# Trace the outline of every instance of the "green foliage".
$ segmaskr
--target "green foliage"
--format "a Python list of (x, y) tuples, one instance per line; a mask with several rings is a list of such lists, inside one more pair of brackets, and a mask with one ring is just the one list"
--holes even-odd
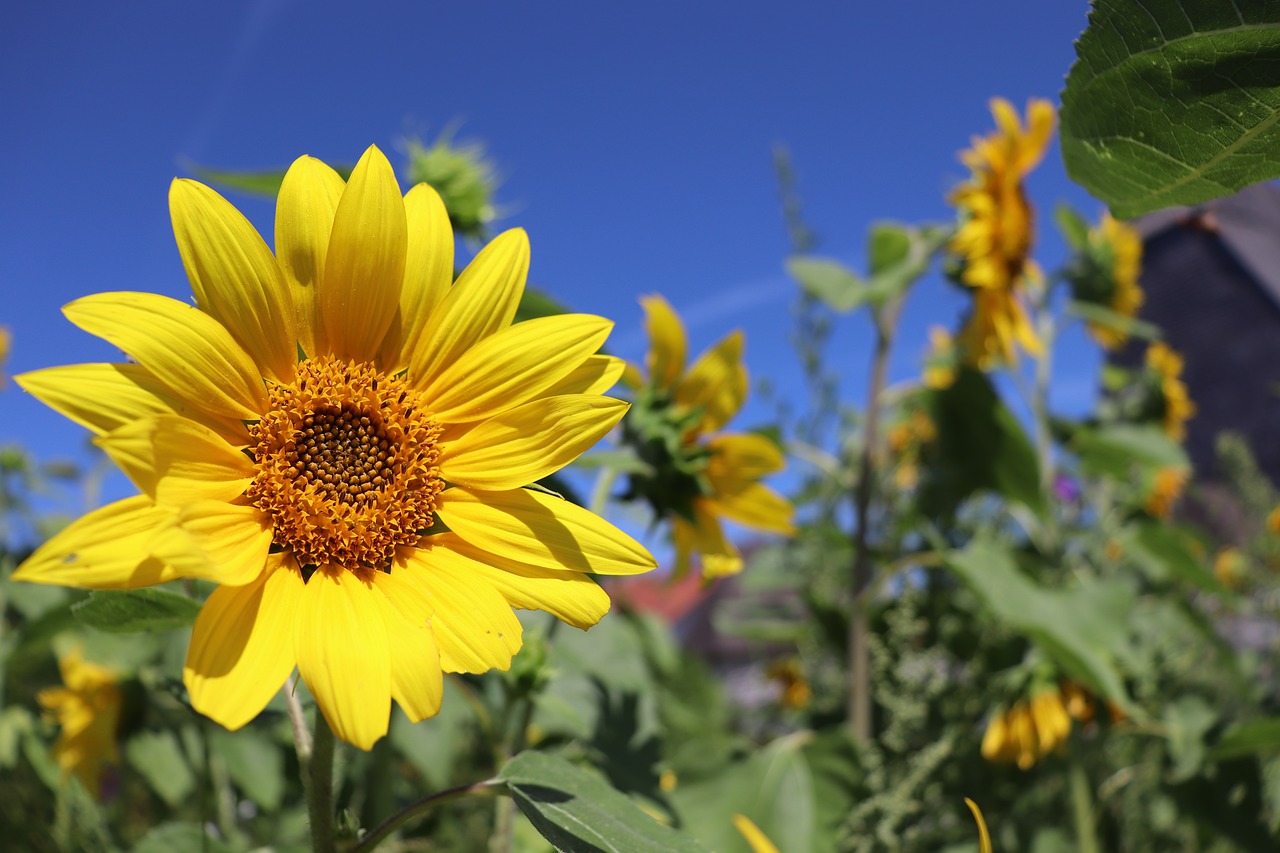
[(180, 629), (192, 625), (200, 608), (200, 603), (188, 597), (157, 588), (123, 591), (93, 591), (82, 601), (72, 606), (72, 612), (78, 620), (89, 627), (117, 633), (154, 632)]

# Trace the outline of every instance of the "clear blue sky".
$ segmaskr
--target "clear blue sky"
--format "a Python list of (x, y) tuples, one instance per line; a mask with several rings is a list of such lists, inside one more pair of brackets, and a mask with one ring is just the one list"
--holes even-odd
[[(798, 374), (786, 339), (794, 287), (781, 270), (788, 249), (769, 152), (776, 142), (790, 146), (809, 222), (822, 236), (821, 250), (860, 267), (866, 227), (873, 219), (942, 220), (950, 216), (944, 193), (965, 175), (955, 153), (989, 128), (988, 97), (1002, 94), (1021, 107), (1029, 95), (1056, 99), (1087, 16), (1084, 1), (977, 0), (969, 3), (736, 3), (367, 3), (359, 13), (352, 4), (233, 0), (215, 5), (162, 2), (17, 4), (10, 9), (0, 40), (0, 157), (5, 175), (0, 217), (0, 319), (14, 334), (9, 373), (64, 363), (119, 360), (119, 353), (64, 321), (59, 306), (89, 292), (125, 289), (190, 296), (167, 218), (167, 184), (194, 162), (218, 168), (282, 167), (304, 152), (335, 162), (352, 162), (373, 142), (403, 166), (397, 147), (407, 134), (431, 138), (450, 121), (462, 120), (461, 137), (483, 141), (504, 177), (497, 201), (509, 213), (498, 227), (525, 226), (532, 240), (532, 279), (574, 308), (614, 318), (613, 352), (637, 360), (644, 350), (637, 296), (660, 290), (688, 319), (695, 352), (734, 327), (746, 330), (749, 369), (786, 387)], [(84, 432), (9, 385), (0, 395), (0, 443), (21, 442), (43, 458), (76, 453)], [(932, 281), (914, 295), (892, 374), (899, 379), (917, 373), (928, 324), (954, 325), (963, 304), (946, 286)], [(1056, 144), (1030, 184), (1046, 225), (1056, 200), (1069, 200), (1094, 218), (1101, 207), (1066, 181)], [(1077, 337), (1064, 341), (1055, 403), (1077, 409), (1090, 399), (1093, 354)], [(860, 401), (869, 335), (864, 322), (842, 321), (830, 355), (845, 365), (845, 394)], [(230, 195), (271, 241), (272, 204)], [(1061, 259), (1060, 243), (1045, 229), (1040, 259), (1048, 269)], [(745, 414), (743, 427), (769, 415), (759, 404)]]

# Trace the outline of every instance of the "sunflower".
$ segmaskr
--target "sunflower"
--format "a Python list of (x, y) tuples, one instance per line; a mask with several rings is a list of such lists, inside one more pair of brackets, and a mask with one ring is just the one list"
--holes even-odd
[(1034, 99), (1028, 102), (1026, 128), (1010, 103), (997, 97), (989, 104), (998, 129), (984, 138), (974, 138), (971, 148), (961, 153), (961, 161), (973, 171), (970, 180), (960, 185), (948, 199), (959, 211), (961, 223), (948, 248), (962, 261), (958, 279), (976, 292), (968, 323), (961, 337), (968, 361), (983, 369), (1016, 360), (1016, 344), (1035, 356), (1041, 347), (1019, 298), (1019, 291), (1029, 282), (1040, 281), (1041, 275), (1030, 255), (1034, 232), (1034, 213), (1024, 191), (1023, 178), (1039, 163), (1052, 136), (1055, 112), (1048, 101)]
[[(1104, 268), (1100, 277), (1103, 282), (1102, 292), (1098, 301), (1114, 313), (1124, 318), (1134, 318), (1144, 301), (1144, 294), (1139, 284), (1143, 246), (1141, 238), (1132, 227), (1104, 212), (1098, 228), (1089, 230), (1089, 247), (1103, 263)], [(1091, 322), (1087, 325), (1092, 336), (1104, 349), (1115, 349), (1128, 339), (1127, 332), (1114, 326)]]
[(1157, 342), (1149, 347), (1146, 354), (1146, 366), (1158, 385), (1160, 415), (1164, 432), (1175, 441), (1182, 441), (1185, 436), (1185, 424), (1196, 413), (1196, 407), (1189, 397), (1188, 390), (1181, 378), (1184, 365), (1183, 358), (1167, 345)]
[(957, 348), (951, 334), (944, 327), (935, 325), (928, 330), (929, 340), (929, 348), (926, 354), (922, 378), (923, 383), (926, 387), (936, 390), (945, 390), (954, 383), (957, 370)]
[(764, 476), (782, 470), (785, 462), (775, 443), (762, 435), (745, 433), (716, 434), (745, 403), (748, 381), (742, 361), (743, 338), (740, 332), (731, 333), (700, 356), (686, 370), (687, 338), (681, 319), (661, 295), (642, 298), (650, 344), (644, 369), (629, 367), (626, 381), (637, 390), (634, 410), (624, 423), (623, 439), (647, 469), (631, 475), (626, 499), (648, 501), (658, 519), (671, 518), (676, 554), (676, 576), (687, 573), (692, 553), (700, 553), (704, 578), (740, 572), (743, 563), (734, 544), (725, 536), (721, 519), (784, 535), (793, 534), (791, 503), (758, 481)]
[(82, 651), (78, 646), (60, 658), (58, 663), (64, 686), (42, 689), (37, 695), (37, 700), (60, 726), (61, 731), (51, 753), (65, 774), (74, 774), (95, 798), (100, 797), (102, 776), (105, 769), (118, 761), (116, 739), (123, 701), (116, 677), (110, 670), (84, 660)]
[(1148, 493), (1144, 501), (1144, 508), (1148, 514), (1158, 518), (1167, 518), (1172, 510), (1173, 505), (1181, 495), (1189, 479), (1190, 472), (1183, 466), (1167, 466), (1157, 469), (1152, 477)]
[(593, 315), (561, 315), (512, 324), (528, 269), (528, 237), (519, 229), (497, 236), (453, 281), (453, 234), (436, 191), (421, 183), (402, 196), (385, 155), (371, 146), (346, 181), (319, 160), (302, 156), (288, 170), (278, 197), (274, 255), (247, 220), (216, 192), (191, 180), (175, 180), (169, 198), (175, 234), (197, 305), (145, 293), (105, 293), (79, 299), (63, 309), (71, 322), (123, 349), (133, 362), (50, 368), (18, 377), (23, 388), (97, 434), (97, 442), (143, 492), (92, 512), (40, 547), (14, 575), (22, 580), (106, 589), (134, 588), (186, 577), (217, 583), (196, 619), (183, 673), (193, 707), (232, 730), (255, 718), (296, 667), (335, 735), (365, 750), (386, 733), (392, 698), (415, 722), (438, 712), (443, 673), (506, 669), (522, 641), (513, 608), (543, 609), (584, 630), (608, 611), (608, 597), (588, 575), (641, 573), (656, 566), (648, 551), (611, 524), (543, 489), (525, 488), (573, 460), (619, 422), (628, 404), (601, 395), (621, 374), (622, 363), (596, 354), (612, 325)]
[(1029, 700), (1017, 702), (993, 715), (983, 737), (981, 752), (987, 761), (1015, 763), (1025, 771), (1050, 753), (1062, 748), (1071, 731), (1071, 718), (1062, 691), (1053, 686), (1036, 691)]

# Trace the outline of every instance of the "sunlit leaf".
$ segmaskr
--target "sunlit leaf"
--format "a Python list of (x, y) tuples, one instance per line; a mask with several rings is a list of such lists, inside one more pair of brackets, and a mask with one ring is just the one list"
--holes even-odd
[(123, 591), (94, 591), (85, 599), (72, 606), (72, 611), (80, 622), (98, 630), (119, 633), (145, 632), (175, 630), (189, 626), (193, 623), (200, 609), (200, 602), (178, 594), (154, 588)]
[(786, 263), (787, 271), (808, 294), (839, 312), (849, 312), (863, 304), (867, 296), (865, 283), (855, 274), (835, 259), (805, 256), (789, 258)]

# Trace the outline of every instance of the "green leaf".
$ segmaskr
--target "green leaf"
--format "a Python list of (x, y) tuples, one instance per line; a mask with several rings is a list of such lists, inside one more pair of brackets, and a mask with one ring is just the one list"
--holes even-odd
[(1065, 307), (1065, 313), (1079, 318), (1088, 322), (1114, 329), (1127, 335), (1145, 340), (1158, 340), (1161, 336), (1160, 328), (1154, 324), (1113, 311), (1104, 306), (1077, 300), (1069, 300)]
[(476, 720), (474, 711), (453, 679), (444, 679), (444, 695), (439, 715), (420, 724), (413, 724), (398, 707), (393, 710), (389, 735), (392, 744), (421, 775), (426, 789), (443, 789), (453, 781), (451, 774), (459, 758), (473, 743), (473, 730)]
[(1066, 203), (1059, 203), (1055, 209), (1055, 220), (1062, 234), (1069, 246), (1075, 250), (1079, 251), (1084, 249), (1088, 242), (1088, 224), (1079, 213)]
[(1192, 554), (1186, 537), (1166, 524), (1151, 519), (1130, 525), (1122, 531), (1119, 540), (1124, 552), (1155, 581), (1174, 579), (1188, 583), (1208, 592), (1225, 593), (1224, 587), (1203, 562)]
[(231, 853), (232, 848), (211, 835), (207, 834), (201, 825), (190, 823), (166, 823), (153, 828), (132, 848), (131, 853)]
[(1186, 452), (1181, 445), (1171, 439), (1158, 426), (1146, 425), (1115, 424), (1095, 428), (1079, 427), (1072, 436), (1071, 447), (1080, 456), (1082, 470), (1090, 474), (1109, 476), (1119, 480), (1130, 481), (1135, 466), (1153, 470), (1161, 468), (1188, 468), (1190, 464)]
[(787, 271), (809, 295), (840, 312), (849, 312), (863, 304), (867, 296), (865, 284), (849, 269), (834, 259), (818, 257), (793, 257), (786, 261)]
[(866, 300), (877, 305), (901, 293), (927, 272), (932, 257), (951, 236), (947, 229), (930, 226), (919, 228), (891, 222), (879, 222), (872, 225), (869, 237), (870, 278), (866, 286)]
[(177, 807), (195, 791), (196, 780), (175, 735), (169, 731), (145, 731), (131, 738), (126, 745), (126, 756), (130, 765), (141, 774), (156, 793), (171, 807)]
[(249, 728), (243, 728), (233, 733), (218, 728), (209, 734), (213, 754), (224, 761), (228, 774), (235, 785), (264, 812), (275, 812), (281, 807), (285, 790), (284, 756), (278, 744), (260, 732)]
[[(256, 170), (215, 170), (192, 164), (190, 168), (195, 175), (210, 183), (249, 194), (275, 198), (278, 194), (287, 170), (283, 169)], [(329, 164), (346, 180), (350, 176), (353, 166)]]
[(1203, 698), (1193, 695), (1177, 698), (1164, 708), (1163, 719), (1169, 752), (1173, 765), (1170, 777), (1172, 782), (1180, 782), (1191, 778), (1199, 772), (1207, 755), (1205, 736), (1218, 720), (1218, 715)]
[(201, 607), (199, 602), (182, 595), (154, 588), (123, 591), (94, 591), (85, 599), (72, 606), (72, 612), (79, 621), (90, 627), (113, 633), (126, 633), (175, 630), (187, 627), (193, 623)]
[(1255, 754), (1280, 752), (1280, 716), (1235, 724), (1226, 730), (1211, 751), (1211, 756), (1217, 760), (1231, 759), (1250, 756)]
[(550, 754), (527, 751), (511, 759), (499, 774), (517, 805), (539, 832), (559, 850), (571, 853), (643, 853), (648, 850), (657, 853), (701, 853), (705, 849), (690, 837), (657, 822), (632, 801), (612, 788), (597, 775)]
[(1197, 0), (1097, 0), (1090, 13), (1088, 26), (1077, 43), (1077, 61), (1072, 65), (1062, 96), (1060, 140), (1068, 174), (1125, 219), (1168, 206), (1194, 204), (1229, 194), (1245, 186), (1280, 176), (1280, 42), (1275, 4)]

